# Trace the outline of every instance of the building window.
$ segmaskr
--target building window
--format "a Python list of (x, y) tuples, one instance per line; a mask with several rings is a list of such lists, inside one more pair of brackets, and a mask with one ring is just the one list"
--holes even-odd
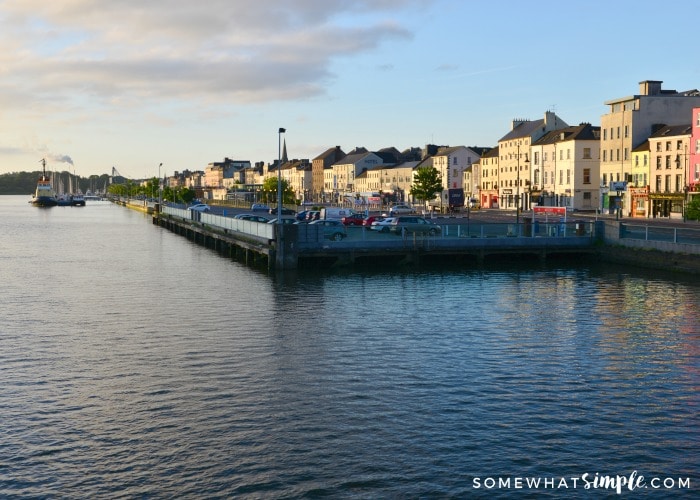
[(634, 163), (635, 167), (638, 167), (639, 165), (639, 156), (635, 156), (634, 159)]
[(660, 156), (657, 156), (656, 159), (656, 169), (658, 170), (662, 168), (662, 160)]
[(583, 148), (583, 159), (591, 159), (591, 148)]
[(670, 155), (666, 155), (665, 160), (665, 165), (666, 169), (670, 169), (671, 167), (671, 157)]
[(661, 177), (662, 176), (658, 175), (656, 177), (656, 182), (655, 191), (657, 192), (661, 192)]
[[(607, 129), (603, 129), (603, 140), (607, 140)], [(700, 126), (700, 113), (698, 116), (698, 122)]]
[(671, 188), (671, 175), (666, 175), (665, 178), (665, 192), (670, 192)]
[(563, 150), (560, 150), (560, 152), (559, 159), (562, 160), (563, 160)]
[(602, 186), (606, 186), (607, 184), (607, 175), (605, 172), (602, 177)]
[(671, 141), (667, 141), (666, 144), (666, 151), (671, 151)]
[(682, 150), (683, 148), (682, 144), (682, 140), (678, 140), (677, 143), (677, 150)]
[(571, 159), (570, 158), (570, 149), (567, 149), (567, 160)]
[(621, 138), (620, 137), (620, 127), (617, 127), (617, 139)]
[(563, 183), (563, 170), (560, 170), (559, 173), (559, 185), (562, 185)]
[(590, 184), (591, 182), (591, 172), (590, 168), (584, 168), (583, 171), (583, 184)]
[(624, 130), (624, 137), (627, 138), (629, 137), (629, 126), (627, 125), (625, 125)]
[(607, 160), (607, 151), (605, 150), (603, 150), (603, 162), (606, 162)]
[(656, 145), (656, 151), (658, 152), (662, 151), (662, 147), (661, 142), (657, 142)]
[(647, 156), (645, 153), (643, 156), (643, 166), (647, 166)]
[(570, 176), (570, 169), (567, 169), (566, 174), (566, 180), (567, 184), (570, 184), (571, 181)]

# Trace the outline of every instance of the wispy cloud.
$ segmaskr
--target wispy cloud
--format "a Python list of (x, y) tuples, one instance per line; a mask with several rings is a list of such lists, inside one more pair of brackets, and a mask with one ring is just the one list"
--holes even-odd
[[(187, 0), (170, 0), (166, 2), (79, 0), (5, 0), (0, 5), (0, 40), (5, 48), (0, 56), (0, 94), (6, 96), (1, 102), (4, 107), (35, 105), (81, 106), (86, 102), (132, 104), (167, 99), (217, 103), (247, 103), (264, 101), (309, 98), (322, 94), (334, 77), (330, 68), (335, 58), (371, 51), (387, 40), (411, 38), (410, 31), (394, 22), (391, 12), (414, 7), (426, 0), (296, 0), (274, 1), (244, 0), (209, 0), (204, 3)], [(354, 15), (363, 20), (353, 22)]]

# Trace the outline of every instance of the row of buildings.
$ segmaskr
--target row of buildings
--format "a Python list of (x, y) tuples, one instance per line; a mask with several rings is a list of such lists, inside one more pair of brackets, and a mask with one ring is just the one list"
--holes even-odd
[(447, 210), (450, 203), (450, 190), (463, 190), (465, 198), (488, 208), (529, 210), (534, 205), (566, 207), (573, 210), (599, 210), (634, 217), (683, 217), (686, 204), (692, 195), (700, 195), (700, 91), (662, 90), (662, 82), (648, 80), (639, 83), (639, 93), (605, 102), (608, 111), (601, 116), (600, 126), (585, 123), (570, 125), (550, 110), (539, 120), (515, 119), (507, 131), (492, 147), (430, 145), (400, 151), (392, 147), (373, 152), (359, 146), (346, 154), (339, 146), (331, 147), (311, 160), (287, 159), (286, 144), (280, 161), (252, 163), (228, 159), (209, 164), (203, 172), (176, 173), (170, 180), (171, 186), (184, 185), (200, 190), (203, 198), (222, 199), (245, 196), (249, 200), (258, 199), (265, 178), (282, 176), (302, 202), (331, 202), (371, 206), (391, 202), (412, 202), (410, 191), (415, 172), (420, 168), (429, 166), (438, 169), (444, 188), (430, 204)]

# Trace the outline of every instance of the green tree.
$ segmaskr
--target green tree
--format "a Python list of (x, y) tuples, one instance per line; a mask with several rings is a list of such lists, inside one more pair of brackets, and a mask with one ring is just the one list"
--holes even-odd
[[(277, 177), (269, 177), (263, 182), (262, 189), (263, 197), (267, 203), (277, 203), (277, 191), (278, 181)], [(285, 179), (281, 179), (281, 184), (283, 196), (283, 203), (295, 203), (295, 194)]]
[(443, 188), (442, 183), (442, 179), (439, 173), (435, 168), (429, 166), (420, 168), (415, 173), (413, 185), (410, 190), (410, 194), (415, 198), (422, 201), (424, 203), (434, 198), (437, 193), (441, 192)]
[(686, 218), (689, 220), (700, 220), (700, 196), (692, 196), (691, 201), (687, 204), (686, 209)]

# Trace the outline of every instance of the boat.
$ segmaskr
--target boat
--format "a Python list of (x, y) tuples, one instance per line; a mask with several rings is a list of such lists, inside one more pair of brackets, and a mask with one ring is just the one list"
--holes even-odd
[(43, 166), (42, 173), (39, 178), (34, 196), (30, 202), (32, 205), (42, 207), (50, 207), (58, 205), (58, 200), (50, 179), (46, 174), (46, 168), (45, 170), (46, 163), (45, 159), (40, 160)]

